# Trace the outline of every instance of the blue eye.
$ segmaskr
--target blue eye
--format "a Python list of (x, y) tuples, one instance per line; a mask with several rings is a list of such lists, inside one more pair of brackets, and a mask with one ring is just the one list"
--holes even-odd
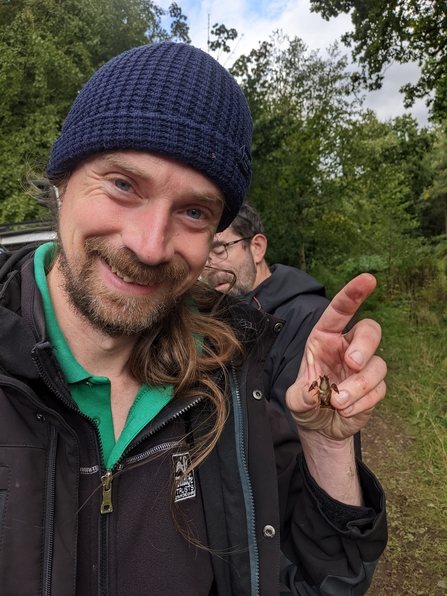
[(118, 189), (123, 191), (127, 191), (131, 190), (132, 187), (131, 186), (128, 182), (122, 179), (118, 179), (116, 180), (115, 181), (115, 185)]
[(186, 212), (189, 217), (196, 219), (200, 219), (202, 215), (202, 211), (198, 209), (190, 209)]

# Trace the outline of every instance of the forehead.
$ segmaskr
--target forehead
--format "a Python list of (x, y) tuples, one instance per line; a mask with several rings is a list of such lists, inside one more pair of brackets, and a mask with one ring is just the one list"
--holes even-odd
[(214, 239), (214, 244), (220, 244), (228, 242), (239, 239), (239, 237), (233, 230), (231, 226), (230, 227), (219, 233), (215, 234)]

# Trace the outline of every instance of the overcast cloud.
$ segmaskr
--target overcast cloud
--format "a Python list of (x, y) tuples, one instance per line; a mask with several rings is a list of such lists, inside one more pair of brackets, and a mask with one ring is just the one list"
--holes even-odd
[[(206, 51), (208, 32), (208, 14), (211, 28), (214, 23), (224, 24), (228, 28), (234, 27), (239, 33), (234, 53), (226, 64), (227, 68), (234, 59), (258, 46), (260, 41), (267, 40), (272, 32), (280, 29), (291, 37), (299, 36), (311, 50), (320, 50), (323, 56), (327, 47), (339, 39), (342, 34), (352, 27), (349, 15), (342, 15), (326, 23), (318, 14), (310, 13), (310, 0), (177, 0), (188, 20), (192, 44)], [(404, 110), (402, 96), (398, 90), (405, 83), (418, 80), (418, 68), (414, 65), (401, 65), (395, 64), (388, 69), (383, 87), (380, 91), (369, 93), (366, 98), (365, 106), (375, 110), (379, 118), (383, 120), (410, 112), (422, 126), (427, 124), (428, 111), (423, 101), (418, 101), (411, 110)], [(172, 0), (159, 0), (158, 4), (164, 8), (168, 7)], [(224, 64), (228, 57), (224, 54), (219, 61)], [(343, 53), (349, 54), (349, 50), (340, 44)]]

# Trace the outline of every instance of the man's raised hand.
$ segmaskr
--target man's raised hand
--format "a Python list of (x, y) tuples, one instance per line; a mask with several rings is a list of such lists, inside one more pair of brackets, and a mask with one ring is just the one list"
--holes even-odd
[[(342, 333), (362, 303), (374, 290), (376, 283), (374, 276), (365, 273), (353, 279), (335, 296), (309, 336), (297, 380), (287, 391), (286, 401), (300, 429), (317, 431), (329, 439), (342, 440), (352, 436), (365, 425), (374, 407), (385, 395), (386, 388), (384, 380), (386, 373), (386, 364), (381, 358), (375, 355), (381, 336), (380, 326), (374, 321), (369, 319), (360, 320), (347, 334)], [(328, 376), (330, 384), (337, 384), (339, 394), (332, 390), (331, 403), (335, 409), (319, 408), (316, 390), (309, 391), (310, 385), (322, 375)]]

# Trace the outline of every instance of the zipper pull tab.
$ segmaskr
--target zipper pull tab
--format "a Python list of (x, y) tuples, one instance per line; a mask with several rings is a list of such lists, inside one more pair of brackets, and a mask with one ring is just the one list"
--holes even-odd
[(101, 480), (103, 492), (103, 496), (101, 506), (101, 514), (110, 513), (113, 511), (112, 499), (111, 498), (112, 484), (113, 476), (111, 470), (107, 470), (106, 474), (101, 477)]

